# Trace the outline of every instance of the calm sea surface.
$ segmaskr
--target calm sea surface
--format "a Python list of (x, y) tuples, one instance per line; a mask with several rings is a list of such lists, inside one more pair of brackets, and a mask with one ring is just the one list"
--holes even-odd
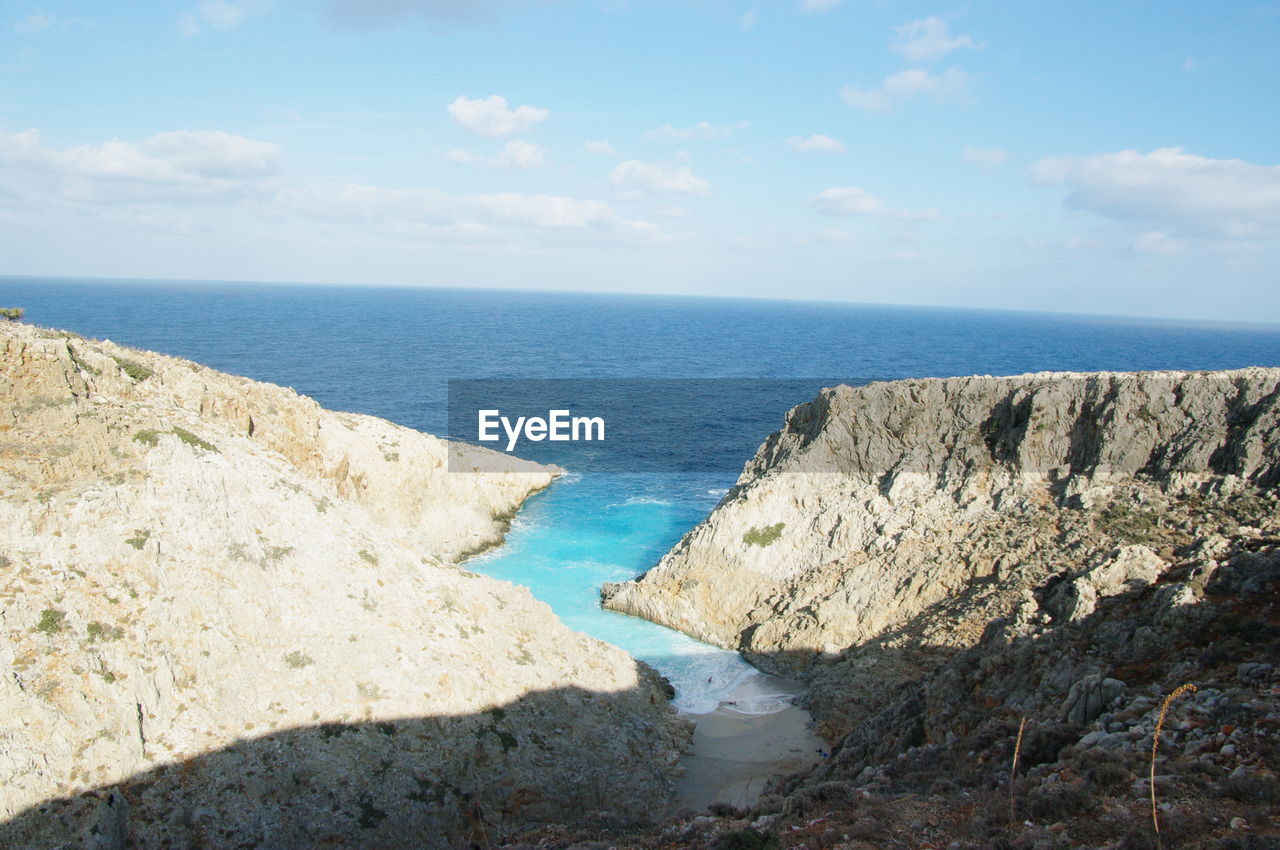
[[(823, 375), (824, 381), (1064, 370), (1216, 369), (1280, 364), (1280, 327), (801, 302), (525, 292), (0, 278), (0, 306), (23, 306), (27, 321), (195, 360), (221, 370), (292, 387), (330, 408), (368, 413), (431, 433), (446, 434), (448, 378), (791, 378)], [(602, 611), (596, 599), (600, 583), (630, 578), (646, 569), (713, 507), (754, 449), (791, 406), (810, 399), (821, 383), (801, 394), (788, 382), (786, 397), (752, 397), (752, 416), (737, 445), (716, 445), (731, 461), (718, 473), (627, 475), (573, 472), (525, 506), (503, 549), (469, 562), (469, 568), (528, 586), (571, 626), (626, 649), (657, 666), (677, 685), (679, 705), (692, 712), (707, 711), (754, 673), (734, 654), (714, 649), (652, 624)], [(751, 709), (769, 711), (776, 703), (764, 693)]]

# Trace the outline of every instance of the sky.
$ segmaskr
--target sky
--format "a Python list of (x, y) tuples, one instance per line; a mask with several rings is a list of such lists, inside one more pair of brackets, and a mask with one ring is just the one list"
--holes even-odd
[(1280, 2), (1016, 2), (872, 0), (244, 0), (37, 2), (0, 0), (0, 275), (228, 280), (677, 293), (1280, 322)]

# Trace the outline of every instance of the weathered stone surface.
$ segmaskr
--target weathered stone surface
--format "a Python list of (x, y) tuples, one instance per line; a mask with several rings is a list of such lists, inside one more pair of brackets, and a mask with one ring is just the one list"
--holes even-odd
[(530, 464), (511, 474), (448, 474), (444, 441), (366, 416), (328, 412), (290, 390), (229, 376), (189, 362), (19, 325), (0, 323), (0, 710), (1, 846), (101, 846), (437, 846), (493, 839), (512, 823), (563, 818), (625, 817), (662, 808), (688, 731), (664, 699), (657, 677), (614, 648), (567, 629), (523, 588), (475, 575), (450, 564), (462, 554), (497, 542), (523, 498), (552, 481), (554, 470)]
[[(640, 580), (604, 588), (606, 607), (660, 622), (717, 644), (763, 655), (792, 654), (790, 666), (886, 634), (918, 614), (993, 575), (1000, 580), (1019, 572), (1031, 549), (1046, 544), (1047, 526), (1035, 538), (1002, 540), (1008, 518), (1052, 524), (1059, 508), (1113, 505), (1118, 488), (1138, 478), (1186, 488), (1210, 480), (1268, 485), (1279, 477), (1280, 369), (1249, 369), (1220, 373), (1064, 374), (912, 380), (831, 389), (789, 412), (783, 429), (766, 439), (726, 499)], [(1134, 522), (1146, 516), (1138, 504)]]
[[(1055, 618), (1084, 619), (1103, 598), (1148, 585), (1168, 567), (1175, 547), (1235, 533), (1237, 508), (1267, 495), (1280, 477), (1280, 369), (1255, 368), (1224, 372), (1077, 373), (911, 380), (829, 389), (789, 412), (783, 428), (765, 441), (726, 498), (649, 571), (633, 582), (604, 586), (605, 607), (653, 620), (722, 646), (738, 649), (766, 669), (810, 678), (813, 709), (838, 733), (887, 703), (900, 683), (920, 676), (958, 649), (976, 644), (991, 619), (1010, 616), (1024, 633)], [(1164, 601), (1170, 616), (1185, 616), (1198, 590), (1190, 583)]]

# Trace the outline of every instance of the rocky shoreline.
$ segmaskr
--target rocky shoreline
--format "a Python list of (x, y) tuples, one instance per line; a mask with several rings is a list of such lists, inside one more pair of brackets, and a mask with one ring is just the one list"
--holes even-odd
[(1163, 700), (1184, 684), (1191, 685), (1169, 709), (1155, 772), (1166, 839), (1204, 847), (1272, 846), (1278, 831), (1280, 728), (1280, 604), (1275, 591), (1280, 573), (1280, 370), (1255, 368), (1228, 372), (1062, 374), (904, 381), (830, 390), (789, 413), (784, 429), (768, 438), (722, 503), (644, 576), (603, 590), (605, 606), (658, 621), (744, 653), (763, 668), (802, 677), (833, 754), (810, 773), (778, 780), (752, 811), (679, 833), (689, 847), (709, 846), (734, 831), (789, 847), (1155, 847), (1147, 763)]
[[(726, 708), (702, 721), (700, 751), (679, 783), (691, 725), (670, 707), (664, 681), (621, 651), (568, 630), (524, 589), (459, 570), (457, 561), (500, 540), (515, 509), (558, 471), (518, 461), (506, 474), (450, 474), (447, 443), (370, 417), (326, 411), (290, 390), (60, 332), (0, 322), (0, 660), (4, 660), (0, 844), (9, 847), (311, 846), (578, 848), (943, 848), (1260, 848), (1280, 845), (1280, 499), (1280, 368), (1216, 372), (1061, 374), (903, 381), (832, 389), (793, 410), (714, 511), (641, 578), (604, 589), (605, 604), (743, 652), (761, 668), (801, 680), (823, 741), (813, 739), (800, 710), (754, 718)], [(772, 767), (788, 772), (758, 788), (752, 778)]]
[(445, 441), (366, 416), (328, 411), (290, 390), (220, 373), (186, 361), (14, 323), (0, 323), (0, 657), (0, 709), (7, 721), (0, 729), (0, 847), (341, 846), (457, 846), (496, 841), (519, 825), (557, 821), (636, 822), (665, 808), (690, 731), (668, 703), (658, 676), (616, 648), (568, 630), (523, 588), (469, 573), (453, 564), (467, 552), (500, 541), (506, 521), (528, 495), (551, 482), (557, 470), (528, 463), (504, 475), (448, 472)]

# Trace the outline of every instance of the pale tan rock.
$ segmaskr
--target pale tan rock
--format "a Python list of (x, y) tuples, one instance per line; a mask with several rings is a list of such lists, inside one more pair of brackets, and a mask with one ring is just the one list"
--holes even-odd
[(650, 675), (620, 650), (567, 629), (523, 588), (471, 574), (450, 564), (461, 555), (497, 543), (524, 497), (552, 482), (556, 470), (529, 463), (516, 473), (468, 475), (446, 470), (446, 442), (372, 417), (328, 411), (289, 390), (219, 373), (182, 360), (0, 322), (0, 717), (0, 846), (81, 846), (78, 828), (107, 844), (124, 829), (132, 846), (434, 846), (495, 836), (513, 823), (661, 810), (688, 734)]
[[(1119, 543), (1146, 543), (1085, 574), (1085, 597), (1120, 592), (1128, 583), (1153, 581), (1167, 561), (1154, 550), (1185, 535), (1178, 522), (1194, 523), (1200, 500), (1272, 487), (1280, 478), (1280, 369), (1252, 368), (1226, 372), (1046, 373), (1000, 378), (917, 379), (829, 389), (789, 412), (783, 428), (765, 440), (727, 497), (650, 570), (635, 581), (604, 586), (605, 607), (650, 619), (727, 648), (740, 649), (771, 672), (805, 672), (815, 662), (843, 658), (866, 675), (846, 672), (814, 701), (838, 713), (913, 674), (938, 650), (974, 645), (990, 619), (1014, 614), (1025, 590), (1056, 574), (1082, 574)], [(851, 650), (872, 644), (891, 651), (850, 660)], [(1065, 614), (1085, 617), (1090, 599)]]

